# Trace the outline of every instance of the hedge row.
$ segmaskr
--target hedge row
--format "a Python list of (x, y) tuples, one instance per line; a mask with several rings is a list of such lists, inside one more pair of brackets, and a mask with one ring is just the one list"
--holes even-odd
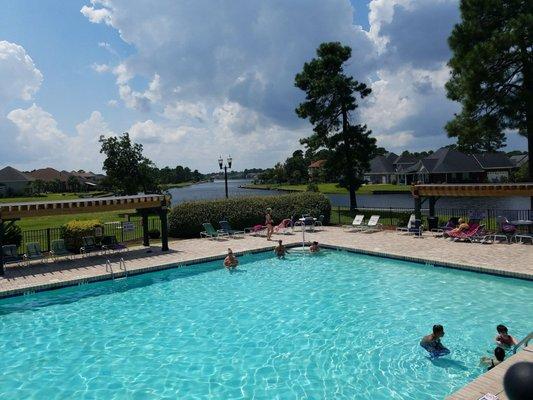
[(169, 215), (169, 235), (178, 238), (185, 238), (198, 237), (203, 228), (201, 223), (210, 222), (218, 229), (218, 222), (222, 220), (228, 220), (234, 229), (242, 229), (259, 224), (264, 224), (266, 208), (271, 208), (275, 224), (288, 217), (295, 216), (301, 217), (302, 214), (309, 214), (316, 217), (324, 214), (324, 224), (329, 223), (331, 210), (330, 200), (322, 194), (306, 192), (276, 196), (246, 197), (220, 200), (187, 202), (179, 204), (172, 208)]

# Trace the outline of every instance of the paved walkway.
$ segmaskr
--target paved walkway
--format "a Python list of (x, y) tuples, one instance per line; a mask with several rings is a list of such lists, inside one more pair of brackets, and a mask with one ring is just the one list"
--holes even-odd
[[(169, 243), (170, 251), (164, 253), (155, 246), (150, 248), (136, 247), (126, 253), (108, 256), (92, 256), (48, 263), (33, 262), (29, 267), (8, 267), (5, 276), (0, 278), (0, 297), (26, 292), (110, 278), (112, 273), (106, 270), (106, 259), (110, 260), (114, 275), (119, 276), (124, 273), (119, 266), (120, 257), (124, 257), (129, 274), (173, 267), (182, 263), (190, 263), (196, 260), (204, 261), (222, 257), (230, 246), (236, 252), (267, 250), (274, 247), (275, 242), (269, 242), (263, 237), (247, 236), (243, 238), (220, 240), (194, 239), (173, 241)], [(442, 238), (436, 238), (429, 234), (421, 239), (389, 231), (370, 233), (348, 233), (337, 227), (325, 227), (315, 233), (306, 233), (306, 241), (316, 240), (325, 245), (340, 247), (372, 254), (393, 256), (397, 258), (497, 274), (524, 278), (533, 280), (533, 245), (525, 244), (477, 244), (453, 242)], [(275, 235), (273, 239), (283, 239), (286, 244), (302, 243), (302, 236), (300, 230), (288, 235)]]

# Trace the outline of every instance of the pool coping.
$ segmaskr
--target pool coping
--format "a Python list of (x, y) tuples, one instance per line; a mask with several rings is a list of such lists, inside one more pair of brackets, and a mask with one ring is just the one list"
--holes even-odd
[[(64, 280), (64, 281), (51, 282), (13, 289), (0, 291), (0, 299), (29, 295), (39, 292), (61, 289), (67, 287), (79, 286), (92, 283), (109, 280), (121, 279), (131, 276), (181, 267), (196, 264), (200, 264), (225, 259), (225, 254), (196, 258), (184, 261), (166, 263), (124, 271), (120, 270), (114, 272), (99, 274), (87, 277)], [(430, 267), (437, 267), (454, 269), (502, 277), (533, 281), (533, 274), (514, 272), (471, 265), (433, 260), (419, 257), (406, 256), (392, 253), (361, 249), (354, 247), (322, 243), (320, 248), (326, 248), (331, 250), (344, 251), (352, 253), (412, 262)], [(233, 252), (238, 256), (268, 252), (273, 250), (275, 246), (269, 245), (267, 246), (254, 247), (248, 250), (237, 251)], [(301, 247), (301, 243), (289, 243), (284, 246), (290, 248)], [(311, 242), (306, 242), (307, 246)]]

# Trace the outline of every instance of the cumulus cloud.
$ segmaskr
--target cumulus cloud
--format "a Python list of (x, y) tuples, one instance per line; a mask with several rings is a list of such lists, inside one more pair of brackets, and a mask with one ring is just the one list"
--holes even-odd
[(106, 64), (101, 64), (95, 63), (91, 66), (92, 68), (92, 69), (98, 73), (103, 73), (109, 71), (110, 67)]
[(0, 41), (0, 78), (2, 82), (0, 86), (0, 113), (6, 107), (8, 101), (19, 99), (24, 100), (31, 100), (34, 94), (38, 91), (43, 79), (43, 75), (36, 66), (32, 59), (26, 52), (22, 46), (6, 41)]

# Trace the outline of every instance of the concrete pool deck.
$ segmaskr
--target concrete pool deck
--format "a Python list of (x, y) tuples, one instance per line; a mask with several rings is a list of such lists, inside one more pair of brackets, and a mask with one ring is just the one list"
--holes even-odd
[[(85, 258), (76, 257), (71, 260), (42, 263), (36, 260), (28, 267), (7, 266), (5, 276), (0, 277), (0, 298), (40, 290), (111, 278), (112, 274), (106, 270), (106, 260), (109, 259), (116, 278), (124, 274), (119, 265), (121, 256), (125, 259), (127, 271), (131, 274), (174, 267), (180, 264), (221, 258), (230, 246), (236, 252), (259, 251), (273, 249), (275, 242), (267, 242), (266, 237), (247, 236), (243, 238), (220, 240), (194, 239), (170, 241), (169, 246), (171, 251), (163, 252), (155, 246), (148, 249), (141, 246), (132, 247), (127, 253), (111, 255), (89, 256)], [(391, 257), (433, 265), (437, 265), (533, 280), (533, 245), (525, 244), (479, 244), (452, 242), (447, 239), (437, 238), (428, 233), (422, 238), (386, 231), (372, 233), (348, 232), (338, 227), (323, 227), (318, 231), (305, 233), (306, 242), (316, 240), (322, 245), (345, 249), (368, 254)], [(302, 235), (299, 230), (289, 235), (274, 235), (273, 240), (281, 239), (288, 245), (301, 243)]]
[[(120, 269), (120, 258), (123, 257), (129, 274), (141, 273), (175, 267), (180, 265), (222, 258), (229, 246), (237, 253), (272, 249), (276, 242), (268, 242), (265, 237), (246, 236), (245, 238), (221, 240), (193, 239), (173, 241), (169, 243), (170, 251), (162, 253), (159, 247), (146, 248), (138, 246), (125, 253), (108, 256), (103, 255), (46, 263), (33, 262), (29, 267), (7, 267), (5, 276), (0, 277), (0, 298), (112, 278), (112, 273), (106, 270), (106, 260), (109, 259), (115, 277), (124, 276), (124, 271)], [(396, 258), (424, 263), (430, 268), (436, 265), (533, 280), (533, 245), (525, 244), (477, 244), (453, 242), (427, 233), (421, 238), (400, 234), (390, 231), (371, 233), (348, 233), (340, 227), (325, 227), (315, 232), (305, 234), (306, 241), (318, 241), (321, 245), (334, 247), (363, 253)], [(500, 400), (507, 398), (502, 393), (502, 378), (507, 368), (515, 362), (524, 358), (533, 362), (533, 353), (530, 346), (488, 373), (483, 375), (450, 397), (454, 400), (476, 400), (488, 392), (499, 395)], [(297, 230), (291, 235), (273, 235), (274, 240), (281, 239), (288, 245), (302, 243), (302, 233)]]

